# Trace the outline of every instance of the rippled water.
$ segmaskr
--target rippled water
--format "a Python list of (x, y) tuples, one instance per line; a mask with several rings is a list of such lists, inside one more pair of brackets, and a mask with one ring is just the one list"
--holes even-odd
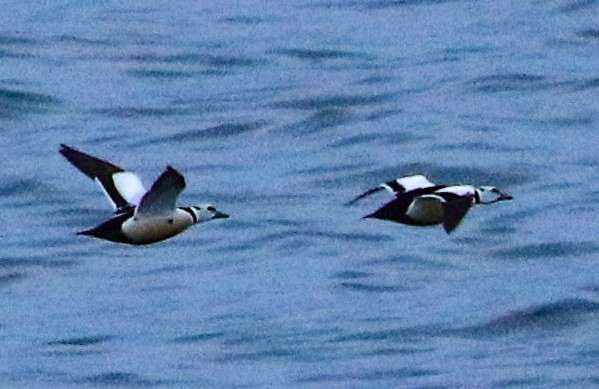
[[(587, 388), (599, 386), (598, 180), (599, 36), (596, 1), (473, 1), (113, 2), (49, 2), (46, 6), (7, 0), (0, 15), (0, 134), (3, 168), (0, 174), (0, 296), (0, 386), (8, 388), (134, 387), (277, 388)], [(233, 217), (197, 226), (169, 241), (143, 248), (118, 245), (74, 235), (104, 220), (111, 212), (99, 189), (58, 155), (59, 143), (72, 145), (137, 172), (148, 185), (170, 163), (184, 173), (188, 184), (180, 204), (212, 202)], [(424, 172), (434, 181), (495, 185), (513, 194), (514, 200), (472, 210), (454, 233), (448, 237), (440, 227), (418, 228), (360, 218), (385, 202), (384, 194), (349, 207), (343, 204), (364, 190), (398, 175)]]

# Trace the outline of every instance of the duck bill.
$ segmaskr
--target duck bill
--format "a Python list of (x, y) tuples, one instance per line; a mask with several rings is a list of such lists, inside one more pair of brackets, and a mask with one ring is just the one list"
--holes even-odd
[(499, 201), (511, 200), (514, 198), (511, 195), (505, 192), (500, 192), (500, 195), (498, 199), (496, 200)]
[(228, 218), (231, 217), (227, 214), (223, 212), (218, 211), (214, 214), (213, 218), (215, 219), (224, 218)]

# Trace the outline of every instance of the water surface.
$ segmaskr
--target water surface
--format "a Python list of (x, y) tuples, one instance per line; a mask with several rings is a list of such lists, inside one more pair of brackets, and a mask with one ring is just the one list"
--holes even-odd
[[(442, 1), (178, 2), (64, 2), (41, 5), (8, 0), (0, 17), (0, 143), (4, 165), (0, 177), (0, 297), (0, 383), (2, 387), (379, 388), (588, 388), (598, 386), (598, 210), (598, 55), (597, 3), (593, 1)], [(108, 218), (111, 210), (97, 187), (58, 155), (59, 143), (72, 145), (137, 172), (148, 186), (169, 163), (185, 174), (187, 185), (180, 204), (211, 202), (233, 217), (197, 226), (169, 241), (146, 247), (117, 245), (74, 235)], [(420, 172), (435, 181), (495, 185), (513, 194), (515, 200), (472, 210), (452, 236), (438, 228), (418, 228), (360, 218), (386, 201), (384, 194), (349, 207), (343, 204), (364, 190), (393, 177)]]

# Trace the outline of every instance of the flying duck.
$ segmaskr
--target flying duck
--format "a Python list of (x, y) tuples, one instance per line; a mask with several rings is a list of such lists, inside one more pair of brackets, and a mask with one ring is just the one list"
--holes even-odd
[(488, 204), (511, 199), (513, 197), (492, 186), (475, 187), (471, 185), (438, 185), (431, 182), (423, 175), (412, 175), (396, 179), (379, 185), (359, 195), (347, 204), (351, 205), (372, 194), (382, 190), (386, 190), (395, 194), (395, 198), (364, 218), (372, 218), (386, 220), (409, 225), (422, 226), (443, 224), (445, 231), (449, 234), (459, 225), (462, 219), (472, 206), (480, 204)]
[(74, 148), (62, 144), (60, 152), (68, 161), (89, 177), (98, 182), (115, 210), (115, 215), (98, 226), (76, 233), (110, 241), (136, 245), (143, 245), (158, 242), (179, 234), (194, 224), (220, 218), (228, 218), (227, 214), (219, 211), (213, 206), (208, 204), (188, 207), (176, 207), (177, 198), (186, 186), (184, 177), (176, 170), (169, 165), (152, 185), (150, 190), (146, 191), (138, 176), (107, 161), (94, 157)]

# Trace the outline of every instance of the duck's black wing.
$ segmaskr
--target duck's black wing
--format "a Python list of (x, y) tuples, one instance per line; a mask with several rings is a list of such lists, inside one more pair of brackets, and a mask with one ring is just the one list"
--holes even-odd
[(105, 160), (97, 158), (69, 146), (62, 144), (59, 151), (64, 157), (82, 172), (99, 183), (107, 197), (111, 202), (118, 213), (128, 208), (134, 207), (145, 192), (145, 190), (140, 180), (135, 174), (126, 171), (122, 168)]
[(421, 189), (435, 187), (436, 185), (431, 182), (423, 175), (413, 175), (411, 176), (399, 177), (394, 180), (383, 183), (360, 194), (346, 204), (347, 205), (352, 205), (358, 201), (377, 192), (384, 190), (394, 193), (399, 197), (402, 194)]
[(451, 193), (436, 193), (446, 201), (443, 204), (443, 227), (448, 234), (458, 227), (463, 218), (473, 205), (473, 196), (462, 196)]

